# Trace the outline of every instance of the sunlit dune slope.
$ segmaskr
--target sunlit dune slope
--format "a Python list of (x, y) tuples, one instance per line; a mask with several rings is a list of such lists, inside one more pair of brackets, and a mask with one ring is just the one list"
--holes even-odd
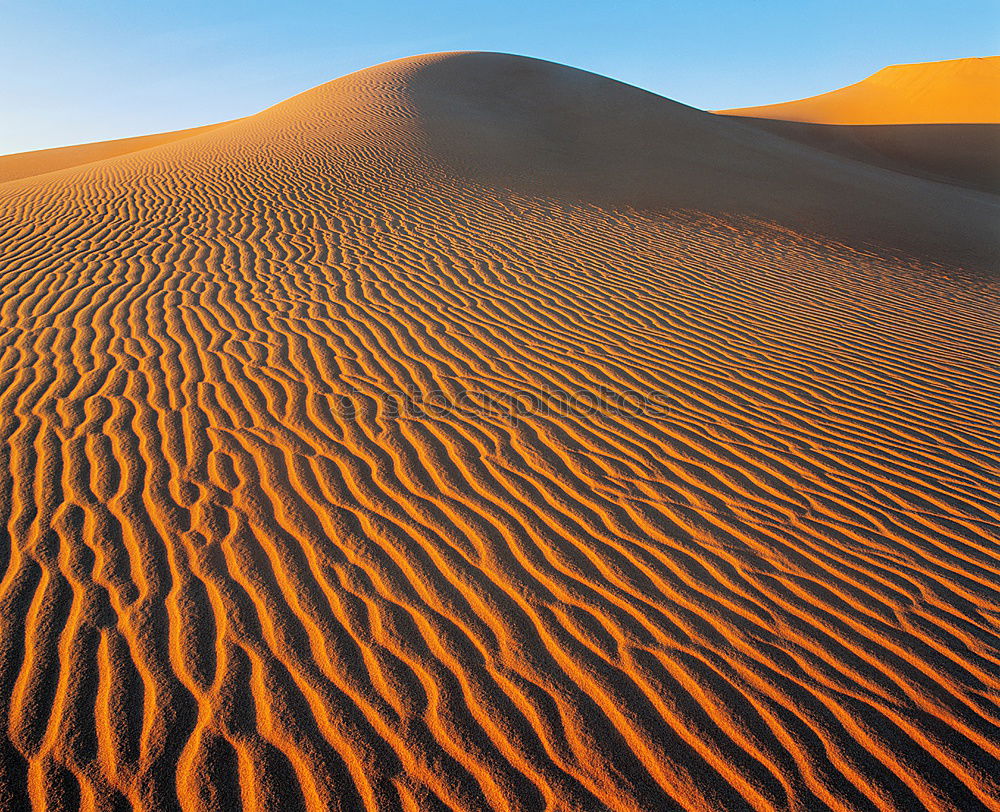
[(0, 547), (0, 807), (49, 809), (884, 810), (1000, 809), (1000, 393), (996, 197), (845, 159), (579, 71), (517, 56), (463, 53), (402, 59), (334, 81), (242, 121), (140, 152), (0, 185), (0, 517), (8, 541)]
[(717, 111), (723, 114), (826, 124), (865, 125), (953, 123), (985, 123), (1000, 124), (1000, 56), (888, 66), (856, 84), (804, 99), (776, 104)]
[(206, 132), (230, 122), (222, 123), (164, 133), (49, 149), (31, 151), (0, 156), (0, 183), (86, 164), (168, 143), (200, 133)]

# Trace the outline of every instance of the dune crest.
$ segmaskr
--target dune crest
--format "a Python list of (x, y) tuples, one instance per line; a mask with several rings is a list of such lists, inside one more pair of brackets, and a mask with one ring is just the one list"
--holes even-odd
[(715, 111), (726, 115), (839, 125), (940, 124), (1000, 124), (1000, 56), (993, 56), (889, 66), (855, 84), (805, 99), (775, 104)]
[(519, 56), (458, 52), (403, 59), (341, 78), (243, 120), (163, 145), (0, 185), (0, 521), (9, 541), (0, 547), (0, 807), (37, 809), (780, 810), (1000, 809), (1000, 468), (996, 198), (845, 160), (587, 73)]

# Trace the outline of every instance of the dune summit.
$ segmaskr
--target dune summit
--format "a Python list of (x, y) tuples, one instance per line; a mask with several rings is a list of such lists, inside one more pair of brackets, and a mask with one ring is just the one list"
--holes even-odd
[(831, 154), (580, 71), (519, 56), (457, 52), (395, 61), (333, 81), (246, 119), (145, 148), (0, 183), (0, 517), (9, 542), (0, 548), (0, 807), (46, 809), (951, 810), (1000, 809), (1000, 541), (997, 197)]

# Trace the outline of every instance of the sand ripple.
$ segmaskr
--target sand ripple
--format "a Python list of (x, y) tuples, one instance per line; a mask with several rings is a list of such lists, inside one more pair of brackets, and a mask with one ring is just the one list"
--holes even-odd
[(0, 802), (7, 808), (168, 809), (883, 810), (1000, 809), (1000, 409), (996, 283), (976, 270), (857, 248), (719, 212), (637, 211), (480, 184), (419, 151), (419, 113), (403, 91), (406, 70), (350, 77), (328, 91), (342, 106), (317, 106), (316, 96), (156, 149), (0, 185), (0, 674)]

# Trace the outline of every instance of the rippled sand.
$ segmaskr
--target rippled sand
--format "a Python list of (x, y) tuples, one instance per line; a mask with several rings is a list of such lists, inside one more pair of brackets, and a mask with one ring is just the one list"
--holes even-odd
[(250, 118), (88, 163), (0, 183), (0, 649), (0, 805), (5, 809), (803, 810), (1000, 809), (1000, 390), (996, 197), (846, 159), (577, 70), (496, 54), (445, 54), (392, 62), (327, 84)]

